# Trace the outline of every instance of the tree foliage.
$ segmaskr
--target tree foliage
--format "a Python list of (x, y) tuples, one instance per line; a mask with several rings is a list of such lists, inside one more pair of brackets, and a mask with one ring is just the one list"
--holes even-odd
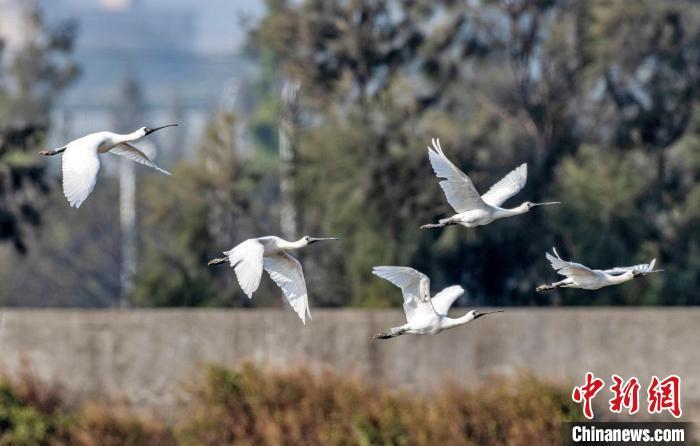
[(134, 303), (138, 305), (172, 306), (229, 305), (239, 301), (246, 305), (248, 301), (234, 284), (231, 270), (224, 266), (208, 267), (207, 262), (235, 245), (270, 226), (272, 215), (266, 205), (276, 200), (276, 187), (261, 172), (268, 170), (270, 162), (263, 155), (249, 160), (243, 155), (236, 139), (236, 116), (229, 112), (219, 112), (206, 129), (194, 160), (182, 160), (173, 171), (174, 182), (170, 177), (142, 177), (141, 212), (144, 216), (142, 223), (142, 256), (137, 274)]
[(45, 26), (38, 11), (28, 7), (25, 18), (27, 34), (25, 41), (9, 46), (2, 51), (3, 41), (11, 36), (6, 32), (0, 34), (0, 241), (11, 242), (18, 251), (25, 252), (27, 228), (40, 224), (40, 196), (48, 191), (49, 186), (44, 176), (43, 163), (36, 156), (36, 151), (44, 144), (49, 124), (49, 113), (54, 97), (76, 77), (77, 69), (69, 58), (74, 36), (74, 26), (68, 22), (52, 30)]
[[(697, 21), (700, 10), (693, 2), (517, 1), (307, 1), (299, 3), (275, 2), (252, 38), (259, 46), (273, 52), (281, 70), (301, 84), (300, 157), (297, 188), (305, 232), (341, 233), (345, 241), (335, 251), (345, 262), (324, 272), (329, 288), (344, 294), (346, 303), (379, 304), (398, 294), (370, 276), (371, 265), (393, 263), (417, 266), (434, 277), (434, 286), (461, 282), (469, 291), (468, 301), (496, 304), (595, 303), (698, 303), (692, 292), (697, 284), (697, 238), (690, 222), (697, 218), (697, 120), (696, 116), (700, 43)], [(559, 209), (539, 209), (521, 217), (471, 230), (457, 228), (421, 233), (416, 227), (450, 212), (426, 159), (425, 145), (437, 135), (451, 158), (470, 175), (482, 192), (520, 162), (528, 162), (530, 178), (520, 200), (558, 199), (564, 203)], [(603, 268), (658, 258), (666, 273), (592, 295), (581, 291), (539, 295), (532, 291), (537, 282), (555, 277), (543, 258), (544, 250), (553, 245), (579, 261)]]
[[(250, 35), (249, 48), (260, 58), (262, 70), (256, 85), (244, 89), (247, 103), (256, 105), (249, 115), (219, 110), (212, 119), (193, 158), (178, 163), (173, 178), (143, 176), (139, 208), (142, 227), (139, 268), (134, 299), (138, 305), (282, 305), (278, 290), (266, 279), (253, 302), (243, 296), (230, 269), (206, 267), (207, 260), (247, 238), (280, 233), (280, 203), (295, 203), (300, 235), (341, 236), (341, 242), (301, 251), (312, 305), (388, 306), (401, 303), (400, 292), (370, 274), (372, 266), (382, 264), (410, 265), (431, 275), (434, 290), (456, 282), (468, 289), (460, 304), (521, 305), (576, 304), (697, 304), (700, 275), (700, 186), (700, 119), (697, 114), (700, 61), (700, 6), (690, 1), (517, 0), (457, 2), (449, 0), (306, 0), (299, 2), (269, 0), (267, 14)], [(452, 213), (427, 160), (426, 145), (438, 136), (449, 157), (484, 191), (520, 163), (528, 162), (528, 185), (512, 202), (557, 200), (563, 203), (474, 229), (418, 230), (419, 226)], [(654, 256), (665, 272), (594, 293), (577, 290), (534, 293), (537, 284), (557, 279), (543, 255), (553, 245), (566, 257), (599, 268), (648, 262)], [(280, 166), (278, 132), (282, 122), (293, 123), (294, 166)], [(285, 80), (300, 85), (294, 117), (289, 116), (278, 96)], [(280, 180), (292, 172), (292, 199), (280, 190)]]

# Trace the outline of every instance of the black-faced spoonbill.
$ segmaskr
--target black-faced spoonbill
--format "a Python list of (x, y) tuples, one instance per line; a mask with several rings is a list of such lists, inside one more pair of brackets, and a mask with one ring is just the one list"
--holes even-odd
[(509, 209), (500, 207), (504, 202), (516, 194), (525, 186), (527, 178), (527, 165), (524, 163), (509, 173), (492, 187), (486, 194), (480, 195), (470, 178), (450, 161), (444, 153), (440, 145), (439, 139), (432, 139), (433, 148), (428, 147), (429, 159), (436, 176), (443, 179), (440, 184), (450, 205), (457, 214), (441, 220), (436, 224), (426, 224), (420, 228), (436, 228), (456, 224), (468, 227), (474, 227), (489, 224), (495, 220), (522, 214), (529, 212), (534, 207), (546, 205), (559, 204), (559, 202), (553, 202), (537, 203), (525, 202), (515, 208)]
[(279, 286), (288, 302), (304, 323), (307, 315), (311, 319), (309, 308), (307, 291), (301, 263), (287, 252), (302, 248), (319, 241), (330, 240), (338, 240), (338, 237), (318, 238), (306, 236), (293, 243), (276, 236), (267, 236), (245, 240), (231, 250), (223, 252), (226, 257), (213, 259), (207, 264), (214, 265), (228, 262), (233, 267), (240, 286), (248, 297), (252, 298), (253, 293), (258, 289), (263, 269), (267, 271), (273, 281)]
[(579, 263), (562, 260), (555, 248), (553, 248), (554, 256), (546, 252), (546, 258), (550, 261), (552, 267), (557, 273), (567, 278), (549, 285), (544, 284), (537, 287), (535, 291), (544, 291), (559, 288), (578, 288), (590, 290), (596, 290), (608, 286), (620, 284), (650, 273), (663, 271), (661, 270), (653, 270), (656, 259), (654, 259), (648, 264), (642, 264), (625, 267), (618, 267), (606, 270), (591, 269)]
[(91, 193), (95, 185), (98, 171), (100, 167), (99, 154), (108, 152), (126, 157), (133, 161), (146, 165), (168, 175), (171, 173), (157, 167), (142, 151), (130, 144), (158, 130), (177, 125), (176, 123), (154, 128), (142, 127), (130, 134), (121, 134), (105, 131), (93, 133), (72, 141), (66, 145), (55, 150), (39, 152), (40, 154), (50, 156), (64, 153), (62, 162), (63, 184), (63, 192), (70, 205), (79, 208)]
[(463, 287), (456, 285), (446, 288), (431, 298), (430, 291), (430, 281), (428, 277), (418, 271), (408, 267), (390, 266), (377, 266), (372, 269), (374, 274), (387, 280), (401, 289), (404, 300), (403, 307), (406, 315), (407, 323), (401, 326), (392, 328), (373, 337), (377, 339), (386, 339), (406, 334), (433, 335), (445, 330), (465, 324), (485, 315), (504, 311), (479, 312), (473, 309), (463, 316), (458, 318), (449, 318), (447, 314), (449, 309), (456, 299), (464, 293)]

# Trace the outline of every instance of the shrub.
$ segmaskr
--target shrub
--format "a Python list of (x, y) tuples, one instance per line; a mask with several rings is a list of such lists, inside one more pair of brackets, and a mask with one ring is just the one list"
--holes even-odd
[(183, 446), (206, 445), (432, 445), (515, 445), (554, 444), (559, 442), (560, 422), (573, 418), (573, 405), (567, 395), (555, 387), (541, 382), (530, 376), (523, 376), (513, 381), (495, 381), (486, 389), (468, 390), (454, 384), (448, 384), (430, 398), (376, 388), (356, 379), (342, 379), (329, 373), (315, 376), (307, 370), (281, 373), (264, 373), (250, 363), (235, 371), (214, 367), (209, 368), (206, 382), (195, 392), (197, 402), (190, 419), (179, 429), (178, 438)]
[(60, 445), (83, 446), (121, 446), (125, 445), (134, 446), (164, 446), (176, 444), (170, 429), (161, 422), (143, 417), (138, 417), (124, 408), (114, 409), (95, 404), (88, 404), (74, 416), (72, 420), (63, 427), (62, 438), (55, 440), (56, 446)]
[(28, 367), (24, 366), (21, 370), (18, 378), (13, 382), (5, 377), (0, 377), (0, 446), (33, 446), (47, 444), (47, 439), (56, 434), (60, 429), (61, 419), (58, 410), (62, 400), (60, 387), (47, 385), (41, 382), (31, 371)]
[(285, 372), (267, 372), (249, 363), (235, 370), (209, 366), (203, 382), (193, 388), (194, 401), (179, 426), (171, 428), (159, 421), (136, 415), (123, 407), (88, 404), (74, 411), (64, 401), (60, 387), (44, 384), (26, 369), (17, 380), (0, 379), (0, 446), (129, 446), (323, 445), (327, 446), (366, 445), (505, 445), (510, 446), (559, 444), (560, 422), (574, 419), (575, 410), (569, 396), (560, 389), (527, 375), (511, 380), (492, 380), (487, 386), (471, 389), (449, 382), (433, 394), (418, 396), (377, 387), (356, 378), (343, 378), (327, 372), (315, 374), (307, 369)]
[(74, 413), (66, 404), (60, 386), (43, 383), (25, 366), (15, 381), (5, 377), (0, 377), (0, 446), (137, 446), (163, 446), (176, 444), (169, 428), (159, 422), (141, 417), (137, 417), (124, 409), (115, 409), (90, 403)]

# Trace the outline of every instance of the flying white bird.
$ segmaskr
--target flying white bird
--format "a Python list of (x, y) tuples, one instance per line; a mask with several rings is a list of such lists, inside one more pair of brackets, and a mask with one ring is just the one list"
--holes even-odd
[(301, 263), (287, 252), (302, 248), (318, 241), (329, 240), (338, 240), (338, 237), (320, 238), (306, 236), (292, 243), (276, 236), (267, 236), (245, 240), (231, 250), (223, 252), (226, 257), (212, 259), (208, 264), (213, 265), (229, 262), (234, 269), (238, 281), (245, 294), (250, 298), (259, 286), (263, 269), (267, 271), (271, 278), (282, 291), (286, 299), (304, 323), (307, 315), (311, 319), (309, 308), (307, 291)]
[(460, 285), (449, 286), (431, 298), (430, 291), (430, 278), (418, 271), (408, 267), (390, 266), (377, 266), (372, 269), (374, 274), (387, 280), (402, 290), (404, 301), (403, 307), (406, 315), (407, 323), (401, 326), (391, 328), (387, 331), (375, 335), (374, 339), (385, 339), (407, 334), (433, 335), (450, 328), (462, 325), (488, 314), (502, 312), (502, 310), (489, 312), (479, 312), (473, 309), (463, 316), (458, 318), (450, 318), (446, 315), (454, 301), (465, 292)]
[(79, 208), (91, 193), (95, 185), (100, 163), (98, 155), (107, 152), (123, 156), (131, 160), (153, 168), (170, 176), (170, 173), (158, 167), (141, 151), (130, 144), (158, 130), (168, 127), (177, 126), (177, 124), (171, 124), (152, 129), (147, 127), (143, 127), (129, 134), (119, 134), (105, 131), (93, 133), (72, 141), (65, 146), (49, 151), (41, 151), (40, 154), (50, 156), (59, 154), (64, 152), (62, 163), (63, 181), (63, 192), (70, 205)]
[(546, 257), (549, 261), (553, 269), (559, 274), (567, 277), (567, 278), (549, 285), (544, 284), (537, 287), (535, 291), (544, 291), (559, 288), (578, 288), (590, 290), (596, 290), (607, 286), (614, 285), (626, 282), (640, 276), (655, 272), (659, 272), (664, 270), (653, 270), (656, 259), (654, 259), (648, 264), (642, 264), (625, 267), (618, 267), (606, 270), (593, 270), (581, 264), (563, 260), (559, 255), (555, 248), (553, 249), (554, 256), (546, 252)]
[(440, 184), (450, 205), (455, 210), (456, 214), (448, 218), (440, 219), (438, 224), (426, 224), (420, 228), (433, 228), (456, 224), (466, 227), (474, 227), (489, 224), (494, 220), (526, 213), (534, 207), (545, 205), (559, 204), (559, 202), (553, 202), (537, 203), (525, 202), (515, 208), (509, 209), (500, 207), (504, 202), (516, 194), (525, 186), (527, 178), (527, 165), (524, 163), (509, 173), (492, 187), (486, 194), (480, 195), (470, 178), (450, 161), (444, 153), (440, 145), (439, 139), (432, 139), (433, 148), (428, 147), (430, 161), (436, 176), (443, 179)]

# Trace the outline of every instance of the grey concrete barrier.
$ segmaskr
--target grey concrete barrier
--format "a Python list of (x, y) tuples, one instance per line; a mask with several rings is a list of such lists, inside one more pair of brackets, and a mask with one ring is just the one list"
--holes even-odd
[[(60, 381), (69, 397), (79, 400), (121, 399), (138, 411), (149, 411), (169, 419), (190, 398), (186, 386), (202, 374), (202, 365), (209, 363), (234, 367), (247, 359), (271, 368), (309, 366), (314, 369), (329, 368), (340, 374), (352, 373), (376, 384), (428, 392), (447, 378), (469, 386), (488, 385), (493, 377), (510, 377), (526, 371), (544, 379), (568, 385), (582, 382), (587, 370), (609, 381), (613, 372), (625, 378), (637, 376), (642, 384), (641, 402), (645, 397), (644, 390), (652, 375), (663, 377), (674, 373), (682, 377), (684, 421), (700, 421), (700, 308), (515, 308), (433, 336), (405, 336), (377, 342), (371, 338), (376, 332), (405, 322), (401, 310), (312, 309), (313, 320), (303, 326), (295, 314), (285, 308), (245, 310), (200, 309), (72, 310), (0, 309), (0, 367), (11, 375), (19, 371), (24, 360), (42, 379)], [(456, 309), (455, 315), (468, 310)]]

